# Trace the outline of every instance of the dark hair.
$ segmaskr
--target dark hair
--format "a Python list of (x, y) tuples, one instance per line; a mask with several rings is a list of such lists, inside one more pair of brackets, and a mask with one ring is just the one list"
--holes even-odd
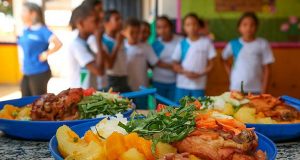
[(100, 0), (84, 0), (81, 5), (85, 5), (93, 7), (99, 4), (102, 4), (102, 1)]
[(165, 15), (157, 17), (157, 21), (162, 20), (167, 22), (170, 28), (172, 28), (173, 24), (172, 21), (166, 16)]
[(75, 8), (72, 12), (71, 19), (70, 17), (70, 21), (69, 23), (73, 30), (76, 29), (76, 24), (77, 22), (82, 20), (92, 15), (93, 12), (94, 14), (94, 10), (89, 7), (90, 6), (84, 5), (79, 5), (79, 6)]
[(201, 28), (205, 27), (205, 21), (204, 23), (203, 19), (202, 19), (197, 16), (198, 15), (194, 13), (190, 13), (186, 15), (183, 20), (183, 25), (184, 23), (185, 22), (187, 18), (194, 18), (197, 22), (198, 20), (198, 23)]
[(40, 24), (45, 25), (44, 15), (43, 11), (41, 7), (34, 3), (28, 2), (26, 2), (22, 5), (25, 7), (31, 12), (35, 12), (37, 15), (36, 19), (34, 20), (35, 22), (33, 23), (42, 23)]
[(151, 27), (149, 23), (145, 21), (141, 21), (140, 24), (141, 22), (141, 26), (145, 26), (150, 29)]
[(116, 10), (107, 10), (106, 12), (105, 10), (104, 16), (104, 20), (105, 22), (109, 22), (112, 16), (112, 15), (117, 14), (119, 15), (120, 13)]
[(130, 19), (126, 20), (124, 28), (131, 27), (140, 27), (141, 24), (140, 21), (134, 18), (128, 18)]
[(259, 26), (259, 22), (258, 18), (254, 12), (247, 12), (243, 13), (243, 14), (239, 19), (237, 25), (237, 27), (239, 27), (242, 21), (246, 18), (251, 18), (254, 22), (257, 28), (258, 24)]

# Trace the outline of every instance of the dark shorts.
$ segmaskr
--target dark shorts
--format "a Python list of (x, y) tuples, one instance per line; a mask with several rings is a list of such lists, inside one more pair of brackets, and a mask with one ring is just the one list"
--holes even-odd
[(48, 82), (51, 77), (51, 71), (49, 70), (47, 71), (42, 73), (31, 75), (23, 75), (23, 77), (21, 83), (21, 89), (22, 97), (28, 96), (41, 95), (47, 93), (47, 86)]
[(121, 93), (126, 92), (130, 92), (131, 90), (129, 86), (128, 85), (127, 76), (108, 76), (108, 86), (107, 90), (108, 89), (112, 88), (114, 92), (119, 92)]

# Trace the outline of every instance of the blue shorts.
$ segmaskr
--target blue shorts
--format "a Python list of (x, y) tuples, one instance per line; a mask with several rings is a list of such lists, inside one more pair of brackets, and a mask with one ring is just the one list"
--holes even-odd
[(174, 101), (175, 92), (176, 84), (174, 83), (164, 83), (153, 81), (153, 87), (157, 89), (157, 93), (162, 96), (172, 101)]
[(148, 96), (144, 96), (142, 97), (138, 97), (133, 99), (134, 104), (135, 102), (136, 108), (137, 109), (141, 109), (145, 110), (149, 109), (148, 102)]
[(179, 102), (180, 99), (186, 96), (194, 97), (196, 98), (200, 97), (204, 97), (205, 95), (205, 90), (192, 90), (188, 89), (176, 88), (175, 97), (176, 102)]

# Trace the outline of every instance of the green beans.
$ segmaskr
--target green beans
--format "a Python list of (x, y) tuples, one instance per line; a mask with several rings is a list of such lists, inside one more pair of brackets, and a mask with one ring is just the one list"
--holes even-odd
[(132, 107), (132, 103), (130, 100), (123, 98), (116, 98), (116, 96), (115, 95), (109, 96), (106, 92), (104, 97), (103, 93), (101, 94), (97, 94), (90, 96), (84, 97), (78, 104), (78, 106), (80, 114), (80, 118), (83, 119), (95, 118), (96, 116), (100, 114), (107, 115), (116, 115), (114, 114), (125, 112), (128, 108)]

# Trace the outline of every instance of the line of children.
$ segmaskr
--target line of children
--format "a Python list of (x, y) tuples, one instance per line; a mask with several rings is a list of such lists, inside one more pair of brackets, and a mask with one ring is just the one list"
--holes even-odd
[[(197, 15), (192, 13), (185, 16), (183, 22), (183, 28), (186, 38), (173, 34), (172, 29), (172, 22), (165, 16), (158, 17), (156, 23), (156, 29), (158, 37), (152, 45), (148, 45), (147, 40), (150, 34), (150, 24), (133, 19), (127, 20), (123, 29), (121, 14), (115, 10), (110, 10), (105, 12), (104, 17), (104, 28), (97, 26), (97, 17), (101, 19), (100, 14), (90, 12), (81, 13), (75, 20), (79, 35), (74, 41), (70, 48), (70, 52), (74, 59), (78, 58), (77, 64), (73, 64), (73, 69), (72, 73), (77, 73), (73, 78), (77, 86), (79, 85), (78, 80), (79, 71), (83, 67), (87, 68), (90, 76), (94, 75), (102, 76), (102, 82), (106, 79), (108, 80), (107, 89), (112, 88), (117, 92), (125, 92), (133, 90), (138, 90), (140, 85), (148, 86), (147, 71), (149, 67), (153, 67), (153, 86), (157, 89), (159, 94), (172, 100), (177, 101), (185, 96), (189, 96), (200, 97), (205, 95), (205, 91), (207, 78), (207, 74), (213, 69), (216, 52), (214, 46), (210, 39), (200, 34), (205, 25), (203, 21)], [(273, 63), (274, 59), (270, 48), (266, 40), (255, 37), (258, 24), (258, 19), (253, 13), (245, 13), (239, 21), (238, 28), (242, 38), (231, 41), (224, 50), (222, 56), (227, 73), (230, 74), (230, 90), (239, 90), (241, 81), (244, 81), (245, 86), (245, 90), (257, 93), (265, 92), (269, 75), (269, 64)], [(232, 56), (234, 60), (234, 65), (232, 68), (229, 59)], [(87, 37), (90, 37), (92, 43), (87, 44)], [(89, 78), (89, 87), (92, 86), (91, 80), (96, 78)], [(97, 53), (92, 56), (90, 48)], [(97, 29), (98, 34), (91, 36)], [(86, 23), (94, 23), (95, 25), (88, 24)], [(102, 83), (101, 88), (105, 87)], [(143, 99), (144, 103), (148, 100)], [(87, 8), (80, 8), (83, 10)]]

